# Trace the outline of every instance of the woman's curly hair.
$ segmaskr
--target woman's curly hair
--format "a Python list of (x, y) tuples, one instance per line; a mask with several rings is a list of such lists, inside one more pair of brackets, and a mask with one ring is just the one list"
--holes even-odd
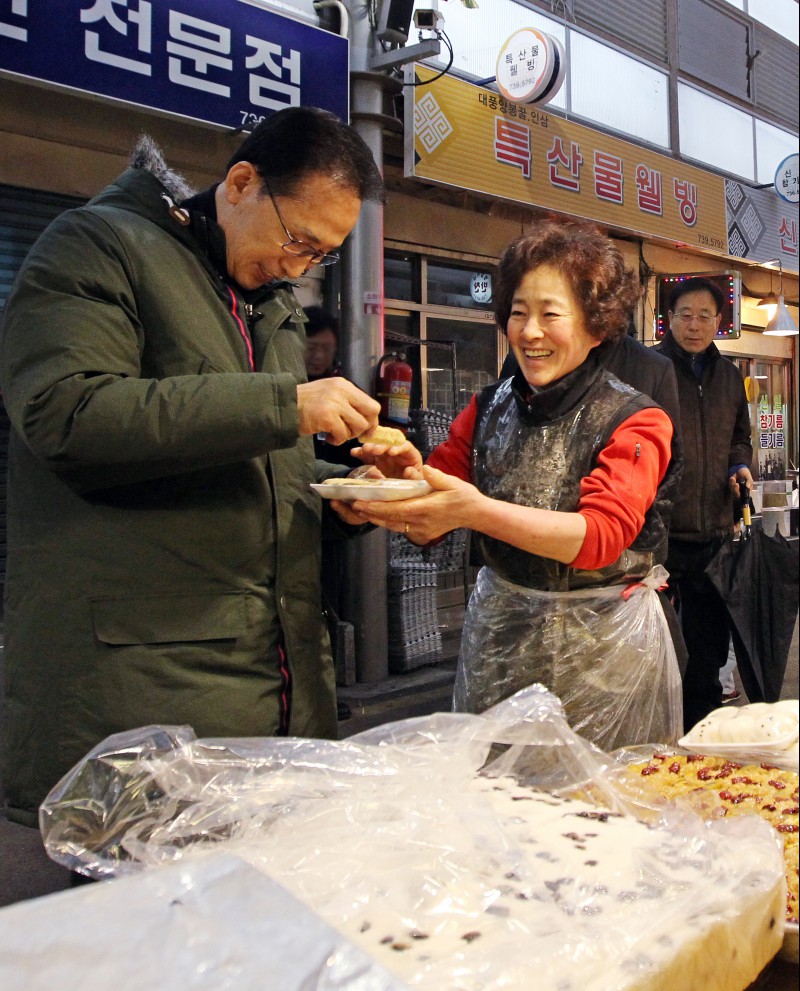
[(610, 239), (595, 226), (586, 222), (549, 217), (535, 221), (527, 231), (508, 245), (500, 258), (495, 290), (495, 316), (499, 327), (505, 332), (510, 315), (513, 297), (522, 280), (529, 271), (545, 265), (555, 268), (562, 274), (580, 305), (588, 333), (597, 340), (613, 340), (626, 332), (639, 295), (639, 281), (637, 276), (626, 268), (621, 254)]

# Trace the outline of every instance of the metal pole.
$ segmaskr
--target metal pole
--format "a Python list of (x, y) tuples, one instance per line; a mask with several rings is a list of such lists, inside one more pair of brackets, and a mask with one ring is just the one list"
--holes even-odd
[[(342, 277), (340, 350), (345, 375), (367, 392), (374, 394), (373, 381), (375, 368), (384, 348), (383, 303), (383, 205), (365, 202), (357, 225), (345, 244), (342, 256)], [(378, 681), (388, 677), (388, 631), (387, 598), (388, 533), (381, 529), (348, 542), (345, 558), (344, 620), (353, 624), (356, 656), (356, 675), (359, 682)], [(379, 167), (383, 168), (382, 107), (384, 76), (367, 70), (369, 55), (375, 42), (365, 0), (344, 0), (350, 17), (351, 77), (351, 122), (370, 148)]]
[[(366, 391), (374, 394), (374, 372), (384, 351), (383, 224), (383, 205), (365, 202), (356, 226), (343, 250), (340, 344), (345, 375)], [(383, 128), (397, 125), (394, 118), (383, 113), (384, 92), (399, 85), (383, 73), (415, 60), (440, 54), (440, 41), (432, 39), (410, 46), (383, 48), (375, 34), (375, 21), (381, 9), (381, 0), (343, 0), (349, 18), (351, 122), (370, 148), (379, 167), (383, 170)], [(346, 552), (345, 565), (344, 619), (354, 626), (357, 679), (363, 682), (382, 680), (388, 676), (387, 578), (389, 538), (387, 531), (380, 530), (352, 541)]]

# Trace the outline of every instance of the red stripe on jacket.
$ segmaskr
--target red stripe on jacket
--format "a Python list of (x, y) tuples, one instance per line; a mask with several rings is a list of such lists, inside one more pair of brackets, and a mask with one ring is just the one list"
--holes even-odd
[(250, 371), (254, 370), (254, 359), (251, 338), (246, 325), (239, 315), (238, 308), (238, 301), (236, 295), (230, 287), (226, 287), (231, 299), (231, 311), (240, 333), (245, 343)]

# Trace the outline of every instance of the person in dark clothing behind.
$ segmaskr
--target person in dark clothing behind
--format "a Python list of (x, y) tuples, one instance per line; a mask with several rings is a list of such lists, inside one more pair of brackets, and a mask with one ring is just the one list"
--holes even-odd
[[(310, 382), (342, 375), (337, 359), (339, 335), (339, 322), (335, 316), (320, 306), (313, 305), (303, 308), (307, 318), (305, 358), (307, 377)], [(343, 658), (338, 657), (339, 645), (337, 633), (343, 610), (343, 592), (345, 580), (345, 542), (334, 533), (323, 534), (321, 565), (322, 598), (334, 655), (334, 662), (338, 681)], [(359, 440), (350, 440), (339, 445), (331, 444), (326, 433), (318, 433), (313, 437), (315, 456), (318, 460), (355, 469), (363, 466), (362, 462), (351, 454), (352, 447), (360, 446)], [(337, 698), (337, 719), (343, 720), (351, 717), (351, 708), (342, 700)]]
[(313, 305), (303, 308), (308, 321), (306, 328), (306, 342), (305, 359), (308, 381), (340, 375), (337, 359), (339, 332), (339, 322), (333, 315), (320, 306)]
[(678, 283), (671, 296), (668, 309), (669, 331), (657, 350), (672, 361), (676, 372), (680, 402), (684, 459), (682, 482), (671, 517), (667, 570), (670, 574), (670, 589), (678, 601), (682, 627), (689, 654), (688, 665), (683, 679), (685, 731), (723, 703), (719, 672), (727, 661), (730, 627), (725, 605), (704, 571), (733, 529), (733, 497), (738, 495), (738, 483), (744, 480), (749, 491), (753, 483), (750, 467), (753, 457), (748, 406), (742, 378), (734, 364), (722, 356), (713, 341), (720, 324), (724, 295), (711, 280), (694, 277)]
[[(313, 305), (303, 308), (307, 318), (306, 331), (305, 360), (308, 382), (340, 376), (341, 370), (337, 357), (339, 334), (339, 322), (335, 316), (320, 306)], [(330, 443), (325, 433), (319, 433), (314, 436), (315, 455), (317, 459), (333, 464), (342, 464), (354, 468), (362, 467), (362, 462), (352, 456), (350, 452), (353, 447), (360, 445), (356, 439), (337, 445)]]

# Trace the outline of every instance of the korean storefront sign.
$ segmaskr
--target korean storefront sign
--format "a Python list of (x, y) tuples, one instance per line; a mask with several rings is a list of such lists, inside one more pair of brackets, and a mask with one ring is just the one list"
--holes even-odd
[(244, 0), (0, 0), (0, 71), (226, 127), (249, 130), (270, 113), (293, 105), (314, 105), (330, 110), (346, 121), (349, 114), (349, 44), (344, 38), (271, 12)]
[(775, 393), (771, 403), (767, 395), (760, 396), (758, 404), (758, 451), (759, 474), (763, 480), (781, 479), (785, 477), (784, 471), (785, 467), (784, 460), (786, 447), (785, 424), (787, 411), (781, 394)]
[(775, 174), (773, 186), (778, 196), (790, 203), (797, 204), (800, 200), (800, 184), (799, 180), (800, 162), (800, 156), (796, 152), (784, 158), (779, 164)]
[(502, 46), (496, 62), (496, 83), (502, 95), (516, 103), (529, 104), (544, 104), (550, 101), (559, 91), (563, 83), (566, 67), (565, 48), (559, 39), (532, 28), (523, 28), (513, 33)]
[[(607, 223), (636, 232), (727, 253), (724, 179), (676, 160), (557, 117), (543, 109), (513, 103), (493, 92), (448, 76), (431, 87), (407, 87), (409, 109), (413, 115), (413, 130), (409, 119), (407, 134), (413, 133), (413, 148), (407, 143), (405, 174)], [(415, 67), (417, 79), (425, 81), (435, 74), (424, 66)]]
[(480, 304), (486, 304), (492, 302), (492, 277), (490, 273), (482, 272), (478, 273), (472, 273), (470, 277), (470, 296), (473, 301)]
[(763, 262), (780, 259), (785, 270), (798, 270), (798, 204), (779, 197), (770, 189), (757, 189), (729, 179), (725, 185), (729, 254), (750, 260)]

